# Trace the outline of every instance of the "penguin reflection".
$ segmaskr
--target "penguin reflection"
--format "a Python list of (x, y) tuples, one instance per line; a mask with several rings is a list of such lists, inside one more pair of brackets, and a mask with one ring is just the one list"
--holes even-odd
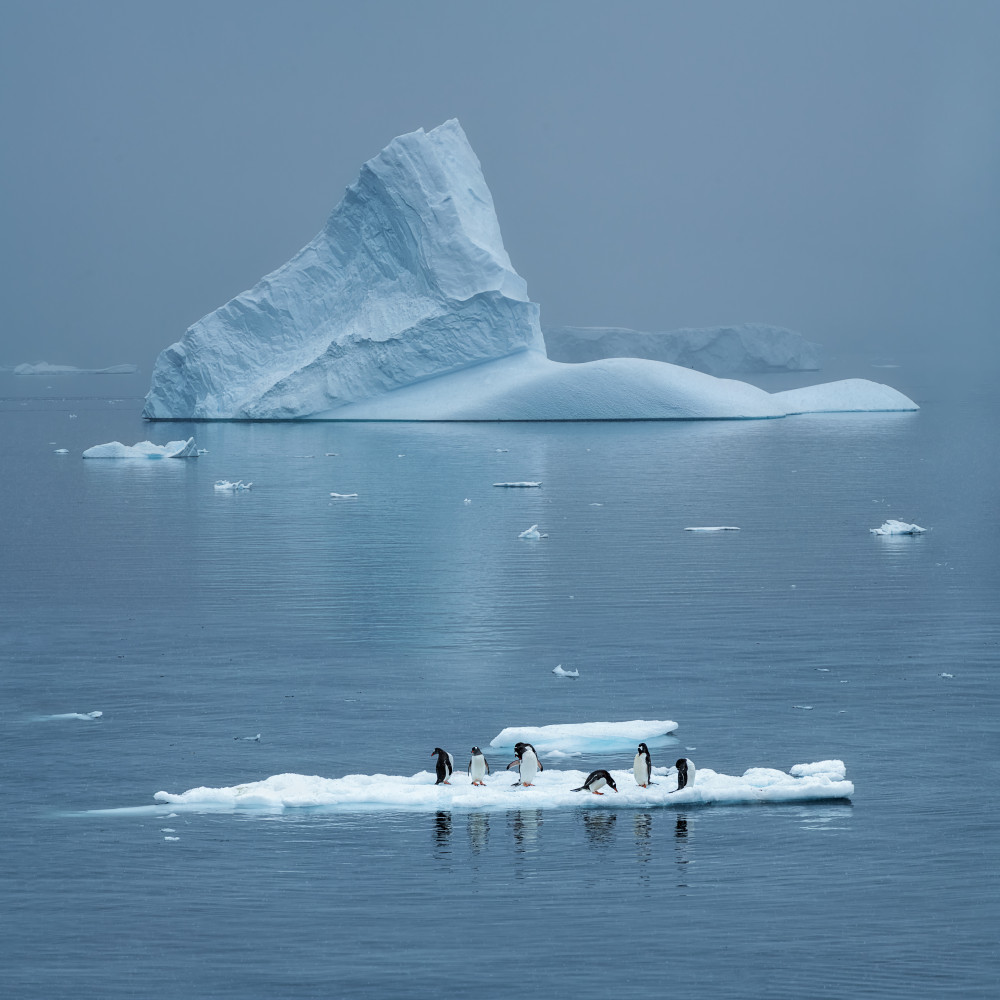
[(450, 812), (438, 811), (435, 815), (434, 833), (436, 850), (442, 853), (448, 853), (448, 848), (451, 832), (452, 824)]
[(678, 867), (677, 875), (678, 879), (677, 884), (679, 888), (687, 888), (688, 884), (686, 881), (687, 871), (685, 867), (691, 862), (687, 855), (690, 849), (690, 844), (688, 840), (688, 822), (685, 814), (677, 814), (674, 833), (675, 841), (675, 861)]
[(542, 820), (541, 810), (519, 810), (513, 813), (512, 827), (516, 848), (519, 853), (534, 850)]
[(475, 812), (469, 814), (467, 818), (467, 830), (471, 848), (476, 855), (488, 847), (489, 832), (489, 813)]
[(646, 813), (638, 812), (633, 815), (633, 832), (635, 841), (637, 862), (645, 864), (650, 861), (652, 856), (651, 845), (652, 823), (652, 813)]
[(583, 814), (584, 827), (588, 840), (592, 846), (605, 848), (612, 843), (615, 826), (617, 819), (617, 813), (605, 810), (585, 810)]

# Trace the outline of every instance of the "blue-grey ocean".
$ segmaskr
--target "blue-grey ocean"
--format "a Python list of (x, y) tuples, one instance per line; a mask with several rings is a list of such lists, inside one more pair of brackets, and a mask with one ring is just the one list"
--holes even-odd
[[(140, 417), (148, 376), (0, 377), (2, 632), (0, 639), (0, 994), (18, 1000), (298, 1000), (302, 998), (573, 998), (973, 998), (998, 996), (998, 704), (1000, 501), (997, 397), (986, 378), (948, 378), (930, 363), (875, 369), (867, 358), (845, 371), (758, 378), (767, 389), (855, 374), (896, 385), (922, 405), (919, 413), (819, 415), (757, 421), (508, 424), (146, 423)], [(463, 769), (470, 749), (487, 745), (506, 726), (636, 719), (676, 719), (675, 739), (653, 749), (656, 765), (682, 755), (723, 773), (841, 758), (856, 789), (851, 802), (633, 810), (532, 808), (503, 812), (188, 811), (167, 819), (144, 810), (157, 791), (229, 786), (277, 775), (411, 774), (430, 768), (433, 747), (449, 748)], [(83, 461), (82, 450), (111, 440), (164, 442), (193, 435), (205, 454), (185, 461)], [(920, 537), (877, 537), (869, 531), (891, 517), (927, 527)], [(565, 766), (631, 766), (633, 748)], [(218, 479), (253, 481), (250, 492), (217, 493)], [(494, 481), (541, 480), (540, 489), (494, 489)], [(687, 533), (686, 526), (736, 525), (738, 532)], [(46, 717), (101, 711), (95, 720)], [(547, 538), (518, 539), (534, 523)]]

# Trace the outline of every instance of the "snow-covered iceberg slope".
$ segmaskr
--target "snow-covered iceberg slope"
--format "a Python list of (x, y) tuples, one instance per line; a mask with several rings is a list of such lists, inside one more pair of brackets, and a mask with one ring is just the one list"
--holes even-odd
[(759, 373), (783, 371), (812, 371), (821, 367), (818, 347), (796, 332), (780, 327), (756, 323), (731, 326), (680, 329), (662, 332), (646, 332), (614, 327), (544, 327), (543, 332), (547, 353), (551, 360), (576, 363), (614, 357), (644, 358), (678, 365), (718, 376), (740, 373)]
[(494, 748), (512, 748), (519, 742), (531, 743), (540, 754), (547, 751), (576, 752), (594, 753), (633, 748), (640, 742), (649, 741), (673, 732), (678, 728), (678, 724), (670, 720), (632, 720), (620, 722), (601, 722), (507, 727), (491, 740), (490, 746)]
[(478, 161), (457, 121), (451, 120), (427, 133), (422, 130), (398, 137), (365, 165), (319, 235), (286, 264), (193, 326), (158, 357), (143, 415), (151, 419), (549, 420), (740, 418), (776, 417), (811, 409), (908, 410), (916, 404), (890, 388), (858, 380), (825, 386), (812, 407), (808, 389), (786, 399), (738, 381), (724, 380), (674, 365), (633, 358), (604, 359), (583, 364), (563, 364), (547, 359), (537, 311), (504, 248), (492, 200)]
[(495, 766), (484, 786), (473, 786), (460, 767), (449, 785), (436, 785), (434, 772), (422, 771), (411, 776), (356, 774), (334, 779), (296, 774), (280, 774), (263, 780), (222, 788), (199, 787), (180, 793), (156, 792), (155, 801), (177, 809), (230, 812), (240, 809), (279, 811), (293, 808), (322, 807), (353, 811), (412, 809), (417, 811), (458, 810), (488, 810), (530, 808), (626, 808), (795, 802), (846, 799), (854, 793), (854, 784), (846, 779), (843, 762), (834, 760), (794, 766), (788, 773), (770, 768), (750, 768), (741, 776), (724, 775), (707, 768), (698, 768), (694, 785), (676, 792), (676, 777), (664, 768), (654, 768), (654, 786), (644, 789), (636, 785), (631, 770), (611, 770), (619, 791), (606, 790), (602, 796), (571, 790), (582, 785), (587, 771), (547, 769), (535, 776), (533, 787), (515, 787), (516, 776)]

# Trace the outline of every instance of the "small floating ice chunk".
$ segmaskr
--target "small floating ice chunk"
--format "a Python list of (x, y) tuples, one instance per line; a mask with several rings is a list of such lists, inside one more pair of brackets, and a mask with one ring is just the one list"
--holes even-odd
[(254, 736), (237, 737), (233, 738), (238, 741), (245, 741), (260, 742), (261, 738), (261, 734), (259, 733)]
[(912, 524), (892, 519), (885, 521), (881, 527), (870, 529), (870, 532), (877, 535), (913, 535), (924, 533), (926, 529), (915, 524)]
[(84, 451), (82, 457), (86, 459), (153, 459), (176, 458), (194, 458), (198, 456), (198, 451), (193, 437), (186, 440), (173, 441), (161, 446), (145, 441), (129, 446), (116, 441), (94, 446)]
[(522, 481), (518, 482), (500, 482), (492, 484), (494, 487), (511, 488), (538, 488), (543, 484), (539, 481)]
[(740, 528), (735, 526), (703, 526), (699, 527), (686, 527), (684, 531), (703, 532), (736, 531), (740, 531)]
[(509, 452), (509, 449), (503, 448), (497, 448), (494, 450), (498, 453), (504, 453)]
[(541, 538), (548, 537), (547, 534), (543, 534), (538, 531), (538, 525), (536, 524), (518, 534), (518, 538), (523, 539), (536, 540)]
[(793, 705), (792, 707), (796, 709), (805, 710), (813, 710), (813, 705)]
[(180, 838), (175, 836), (165, 836), (163, 839), (168, 842), (174, 842), (179, 841)]
[(463, 501), (463, 503), (467, 504), (471, 504), (471, 499), (467, 498), (466, 497)]
[(580, 675), (578, 669), (572, 670), (566, 670), (559, 664), (552, 671), (555, 675), (561, 677), (578, 678)]
[(173, 828), (161, 828), (160, 832), (165, 833), (174, 833), (177, 831)]
[(63, 454), (68, 454), (69, 450), (65, 448), (58, 448), (60, 449), (56, 449), (54, 453), (62, 455)]
[(947, 672), (943, 672), (938, 675), (943, 678), (951, 679), (955, 676), (952, 674)]
[(228, 480), (220, 480), (215, 482), (214, 489), (221, 492), (227, 491), (234, 492), (244, 490), (249, 490), (252, 486), (252, 482), (244, 484), (242, 480), (232, 482)]
[(93, 721), (103, 716), (103, 711), (94, 711), (87, 713), (67, 713), (47, 715), (38, 717), (38, 721), (49, 721), (72, 720)]
[(357, 498), (359, 495), (356, 493), (342, 493), (332, 492), (328, 495), (333, 498), (343, 499), (350, 498)]

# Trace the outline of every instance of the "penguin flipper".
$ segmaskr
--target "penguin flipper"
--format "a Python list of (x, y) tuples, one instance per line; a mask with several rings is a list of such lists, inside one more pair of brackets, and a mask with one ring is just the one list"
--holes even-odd
[(490, 767), (487, 759), (484, 756), (484, 761), (486, 768), (486, 773), (490, 775)]

